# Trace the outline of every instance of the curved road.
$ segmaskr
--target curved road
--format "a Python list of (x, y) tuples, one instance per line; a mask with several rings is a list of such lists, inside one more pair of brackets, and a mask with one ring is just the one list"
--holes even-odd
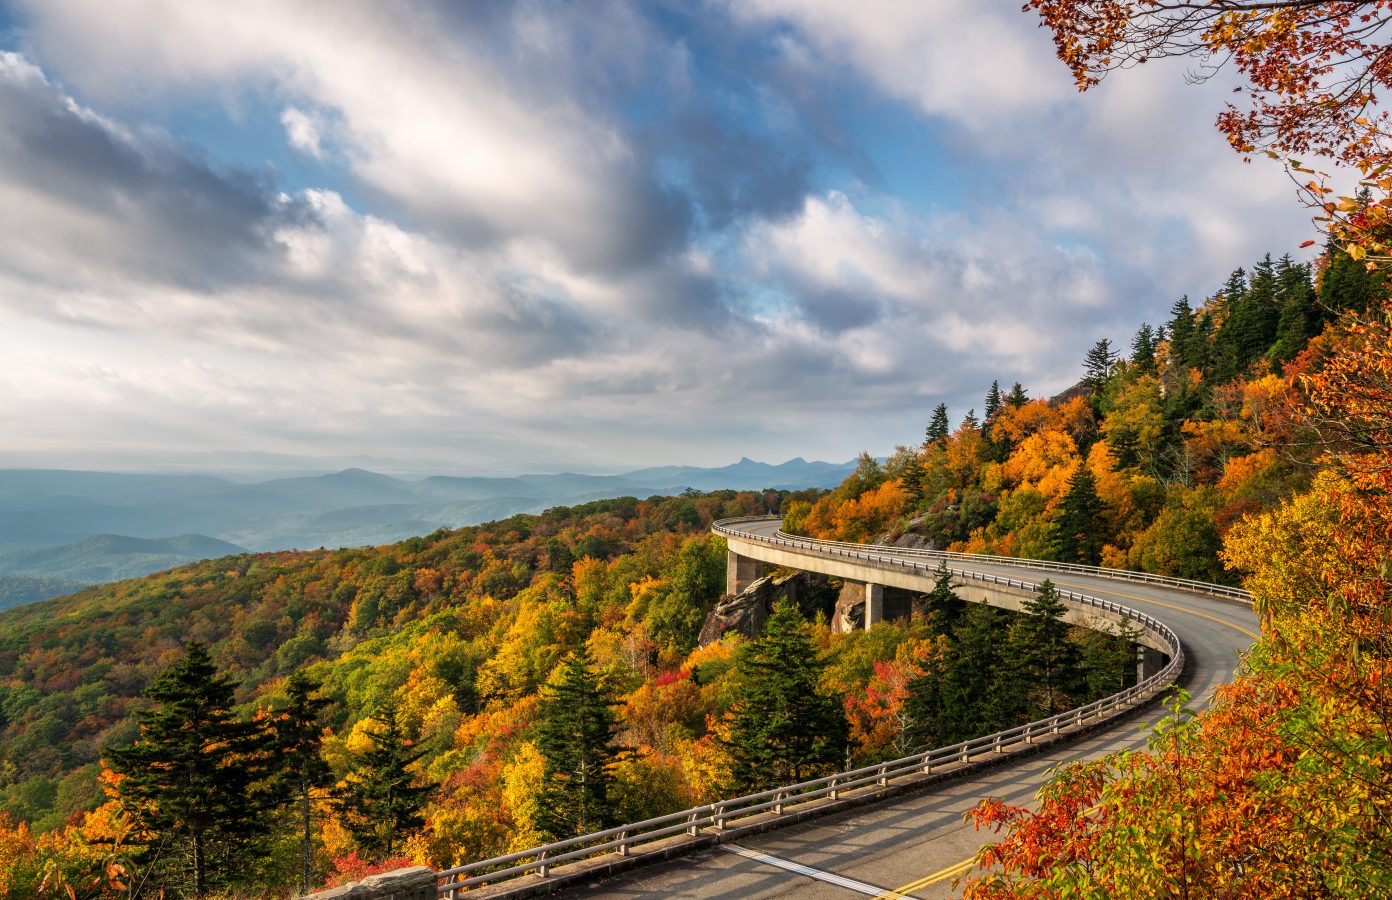
[[(1155, 703), (1142, 712), (1039, 755), (957, 779), (919, 793), (764, 834), (735, 845), (725, 845), (573, 890), (588, 898), (628, 898), (654, 895), (672, 898), (783, 898), (913, 897), (926, 900), (956, 896), (952, 883), (979, 846), (992, 838), (963, 823), (962, 814), (987, 795), (1020, 805), (1030, 804), (1048, 770), (1061, 762), (1145, 746), (1145, 726), (1158, 718), (1160, 707)], [(954, 558), (951, 567), (1013, 577), (1052, 578), (1058, 585), (1142, 610), (1165, 622), (1181, 637), (1187, 657), (1182, 683), (1192, 693), (1194, 707), (1206, 706), (1216, 688), (1230, 678), (1242, 654), (1258, 634), (1257, 616), (1243, 604), (1162, 587), (1121, 582), (1099, 577), (989, 564)], [(779, 521), (738, 523), (734, 527), (752, 534), (773, 535), (780, 526)], [(891, 547), (881, 547), (883, 556), (915, 558)]]

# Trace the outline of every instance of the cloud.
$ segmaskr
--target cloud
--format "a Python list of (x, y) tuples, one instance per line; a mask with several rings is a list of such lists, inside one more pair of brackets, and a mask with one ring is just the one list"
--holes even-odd
[(280, 120), (286, 131), (287, 139), (293, 148), (316, 159), (323, 159), (323, 149), (320, 143), (323, 139), (324, 123), (319, 116), (291, 106), (284, 109), (281, 115)]

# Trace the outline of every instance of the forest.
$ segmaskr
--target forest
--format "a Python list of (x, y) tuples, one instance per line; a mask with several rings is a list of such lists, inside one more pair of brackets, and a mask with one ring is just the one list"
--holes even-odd
[[(1078, 385), (1057, 397), (1031, 399), (1023, 385), (989, 386), (980, 416), (969, 411), (954, 430), (942, 404), (928, 416), (924, 440), (879, 462), (870, 456), (833, 492), (726, 492), (592, 502), (371, 548), (230, 556), (9, 611), (0, 620), (1, 896), (102, 896), (133, 879), (174, 896), (289, 896), (305, 884), (331, 884), (410, 861), (444, 867), (866, 761), (889, 758), (1019, 723), (1117, 690), (1135, 676), (1129, 640), (1061, 624), (1062, 607), (1046, 586), (1025, 616), (960, 603), (945, 572), (914, 618), (836, 635), (822, 610), (780, 605), (759, 636), (733, 634), (698, 647), (700, 628), (724, 589), (725, 547), (707, 528), (715, 518), (782, 510), (788, 529), (845, 540), (893, 539), (937, 547), (1094, 563), (1225, 582), (1263, 573), (1250, 522), (1287, 500), (1333, 488), (1317, 463), (1321, 447), (1299, 393), (1353, 346), (1348, 322), (1376, 308), (1381, 277), (1333, 250), (1315, 270), (1285, 258), (1237, 271), (1203, 304), (1177, 300), (1160, 326), (1141, 325), (1124, 355), (1102, 340), (1087, 353)], [(214, 818), (176, 811), (228, 785)], [(182, 742), (191, 708), (198, 710), (202, 744)], [(202, 780), (161, 778), (181, 758)], [(772, 709), (797, 725), (780, 733)]]

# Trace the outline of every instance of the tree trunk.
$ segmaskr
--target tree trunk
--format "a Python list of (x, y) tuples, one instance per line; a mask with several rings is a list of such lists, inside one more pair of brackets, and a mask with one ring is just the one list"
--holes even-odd
[(202, 898), (206, 896), (206, 864), (204, 852), (204, 839), (201, 831), (193, 833), (193, 854), (195, 885), (195, 897)]
[(305, 894), (310, 894), (313, 888), (312, 877), (312, 834), (311, 803), (308, 785), (302, 783), (300, 801), (302, 825), (302, 860), (303, 890)]

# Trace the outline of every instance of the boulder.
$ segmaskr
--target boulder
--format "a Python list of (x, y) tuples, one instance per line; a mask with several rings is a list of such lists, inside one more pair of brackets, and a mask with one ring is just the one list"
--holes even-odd
[(846, 581), (842, 587), (835, 605), (831, 621), (833, 633), (846, 633), (864, 627), (865, 615), (865, 587), (862, 582)]
[(723, 597), (709, 614), (701, 629), (698, 640), (701, 647), (716, 641), (733, 630), (749, 637), (755, 637), (760, 633), (775, 604), (782, 599), (786, 599), (798, 606), (801, 612), (810, 620), (819, 612), (826, 613), (824, 598), (827, 586), (827, 577), (818, 573), (800, 572), (778, 578), (766, 576), (755, 581), (738, 595)]

